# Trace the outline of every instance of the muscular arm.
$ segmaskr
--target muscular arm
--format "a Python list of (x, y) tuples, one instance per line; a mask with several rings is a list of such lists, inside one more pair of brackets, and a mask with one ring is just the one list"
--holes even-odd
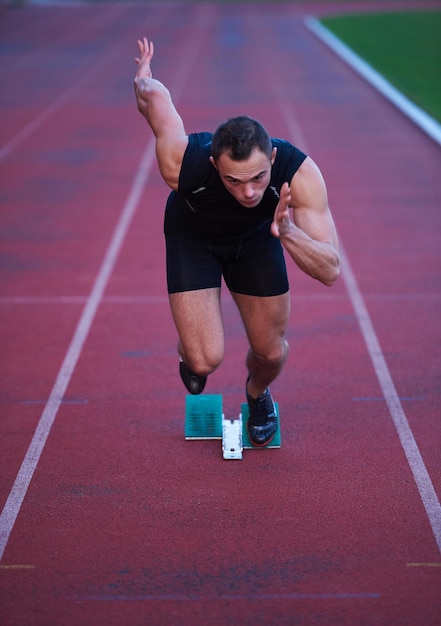
[(154, 44), (143, 37), (143, 41), (138, 41), (139, 57), (135, 59), (138, 66), (134, 82), (136, 96), (138, 108), (149, 124), (155, 136), (156, 142), (156, 152), (159, 168), (164, 181), (173, 189), (177, 191), (182, 160), (189, 140), (183, 122), (175, 108), (169, 91), (162, 83), (152, 77), (151, 62), (154, 52)]
[[(293, 177), (290, 184), (286, 183), (281, 187), (280, 200), (275, 211), (271, 231), (274, 236), (279, 237), (284, 247), (298, 266), (306, 273), (329, 286), (334, 283), (340, 273), (340, 264), (337, 235), (332, 216), (329, 208), (325, 183), (319, 169), (308, 156)], [(289, 214), (292, 208), (292, 220)]]

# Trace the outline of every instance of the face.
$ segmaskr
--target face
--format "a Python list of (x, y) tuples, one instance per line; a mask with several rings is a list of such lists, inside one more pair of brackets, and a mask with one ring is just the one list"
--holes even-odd
[(256, 207), (261, 201), (265, 191), (269, 184), (271, 175), (271, 167), (274, 162), (276, 155), (276, 148), (273, 149), (271, 159), (256, 147), (247, 159), (242, 161), (234, 161), (225, 153), (221, 154), (216, 163), (211, 156), (210, 161), (217, 170), (224, 185), (229, 193), (243, 206), (249, 208)]

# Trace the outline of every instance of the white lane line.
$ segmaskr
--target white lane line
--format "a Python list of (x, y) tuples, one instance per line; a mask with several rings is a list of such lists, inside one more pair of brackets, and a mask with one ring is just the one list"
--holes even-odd
[[(88, 298), (86, 295), (82, 296), (63, 296), (0, 296), (0, 306), (11, 306), (16, 305), (31, 306), (61, 304), (59, 305), (72, 304), (84, 304)], [(370, 293), (364, 298), (370, 301), (389, 302), (438, 302), (441, 298), (441, 293), (408, 293), (404, 294), (396, 293)], [(102, 298), (102, 303), (109, 304), (169, 304), (169, 299), (167, 295), (147, 295), (143, 296), (139, 295), (129, 295), (125, 296), (113, 295), (109, 295)], [(344, 294), (329, 292), (331, 293), (321, 293), (303, 294), (291, 293), (291, 301), (342, 301), (348, 299)], [(228, 292), (222, 295), (225, 300), (229, 299)]]
[[(221, 593), (217, 594), (203, 593), (168, 593), (131, 595), (122, 593), (89, 595), (80, 595), (70, 596), (67, 598), (79, 602), (119, 602), (123, 603), (130, 602), (167, 601), (175, 601), (187, 603), (221, 601), (248, 602), (264, 601), (301, 600), (346, 600), (350, 601), (363, 599), (364, 600), (376, 600), (381, 598), (381, 593), (375, 592), (361, 592), (357, 593), (349, 592), (309, 593), (282, 593), (278, 594), (264, 593), (257, 591), (254, 593)], [(23, 567), (34, 567), (32, 566), (20, 566)]]
[[(341, 273), (362, 334), (378, 380), (409, 465), (416, 483), (439, 549), (441, 552), (441, 508), (431, 480), (402, 407), (371, 320), (347, 256), (340, 240), (342, 267)], [(280, 94), (284, 92), (280, 87), (282, 77), (274, 71), (274, 67), (278, 68), (277, 63), (271, 63), (269, 75), (274, 87), (273, 93), (277, 94), (278, 104), (287, 127), (295, 136), (291, 139), (295, 142), (295, 137), (299, 137), (299, 124), (295, 118), (292, 107), (287, 106)], [(266, 67), (268, 63), (267, 57), (262, 57), (262, 67)], [(307, 151), (306, 142), (300, 133), (305, 151)], [(264, 40), (264, 32), (259, 40)]]
[[(441, 553), (441, 506), (432, 482), (402, 406), (373, 325), (348, 258), (341, 243), (342, 276), (379, 383), (382, 389), (387, 405), (428, 517), (439, 550)], [(314, 18), (307, 16), (304, 20), (306, 27), (325, 43), (338, 55), (427, 133), (433, 139), (441, 145), (441, 126), (407, 99), (381, 76)]]
[(66, 103), (71, 101), (95, 72), (95, 70), (84, 75), (81, 79), (64, 92), (61, 96), (54, 100), (52, 104), (39, 113), (34, 119), (22, 127), (18, 133), (0, 149), (0, 161), (4, 160), (9, 154), (35, 132)]
[[(88, 300), (88, 296), (11, 296), (9, 297), (0, 297), (0, 306), (4, 305), (42, 305), (47, 304), (51, 305), (56, 304), (83, 304)], [(103, 296), (102, 303), (123, 304), (161, 304), (169, 302), (168, 296), (134, 296)]]
[(131, 221), (135, 212), (155, 158), (155, 147), (153, 141), (150, 141), (143, 155), (133, 184), (92, 289), (59, 372), (28, 449), (0, 517), (0, 561), (2, 557), (31, 480), (50, 432), (57, 413), (71, 379), (96, 313), (127, 233)]
[(402, 446), (416, 483), (439, 549), (441, 553), (441, 507), (431, 480), (400, 401), (378, 339), (348, 258), (341, 244), (342, 270), (342, 276), (372, 363), (390, 413)]
[[(4, 160), (12, 152), (37, 131), (60, 109), (67, 103), (71, 103), (75, 97), (85, 86), (89, 82), (98, 74), (102, 74), (103, 66), (108, 67), (112, 65), (113, 61), (121, 58), (121, 55), (126, 53), (126, 42), (120, 39), (106, 51), (106, 56), (98, 61), (94, 60), (92, 67), (88, 71), (84, 71), (79, 79), (62, 92), (52, 103), (37, 114), (33, 119), (23, 126), (18, 133), (0, 148), (0, 161)], [(99, 25), (101, 30), (107, 24), (103, 22), (103, 16), (95, 18), (91, 25)], [(111, 12), (108, 12), (106, 21), (110, 27), (115, 18)], [(157, 22), (161, 18), (155, 18), (155, 27)], [(153, 27), (152, 23), (149, 27)]]
[[(150, 140), (141, 159), (133, 184), (92, 289), (59, 372), (28, 449), (0, 517), (0, 561), (2, 558), (31, 480), (49, 435), (57, 413), (71, 379), (96, 313), (134, 215), (155, 158), (155, 144)], [(202, 41), (201, 37), (186, 38), (186, 45), (175, 73), (176, 77), (171, 89), (176, 93), (176, 102), (185, 86), (187, 77), (193, 66), (197, 50)], [(213, 6), (201, 6), (194, 24), (195, 32), (205, 32), (204, 26), (213, 13)]]
[(306, 27), (331, 49), (385, 97), (390, 101), (418, 126), (437, 143), (441, 146), (441, 125), (435, 120), (406, 97), (398, 90), (389, 83), (386, 79), (355, 53), (345, 44), (315, 18), (311, 16), (305, 16), (304, 21)]

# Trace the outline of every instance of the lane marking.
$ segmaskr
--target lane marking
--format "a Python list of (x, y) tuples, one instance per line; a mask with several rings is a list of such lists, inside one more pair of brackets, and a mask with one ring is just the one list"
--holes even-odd
[[(155, 142), (150, 139), (143, 154), (130, 191), (102, 263), (61, 367), (28, 449), (0, 517), (0, 561), (3, 555), (26, 493), (67, 388), (69, 384), (106, 288), (147, 181), (155, 159)], [(175, 71), (175, 78), (171, 85), (178, 101), (186, 83), (187, 77), (193, 66), (197, 50), (203, 38), (189, 37), (180, 57), (180, 62)], [(205, 4), (199, 11), (194, 26), (195, 32), (205, 33), (206, 23), (211, 17), (215, 7)]]
[(5, 565), (7, 564), (0, 564), (0, 570), (28, 570), (35, 569), (35, 565), (17, 564)]
[[(375, 402), (379, 401), (384, 402), (385, 400), (384, 396), (379, 397), (373, 396), (371, 397), (354, 397), (353, 396), (352, 401), (357, 402)], [(406, 396), (400, 396), (400, 401), (417, 401), (419, 402), (424, 401), (427, 399), (425, 397), (415, 396), (416, 397)]]
[(407, 567), (432, 567), (434, 568), (441, 567), (441, 562), (439, 563), (437, 562), (433, 563), (427, 562), (429, 563), (407, 563)]
[(23, 126), (19, 132), (0, 149), (0, 161), (4, 160), (9, 154), (37, 130), (54, 114), (80, 90), (89, 79), (94, 72), (90, 72), (84, 76), (75, 84), (68, 89), (51, 104), (38, 114), (34, 119)]
[[(342, 276), (375, 372), (386, 402), (425, 509), (439, 550), (441, 553), (441, 506), (422, 457), (403, 409), (365, 303), (342, 243), (341, 243)], [(441, 125), (432, 125), (433, 120), (426, 115), (418, 116), (414, 106), (409, 107), (403, 106), (403, 97), (393, 88), (389, 89), (387, 82), (361, 59), (355, 55), (314, 18), (305, 18), (304, 22), (307, 28), (352, 66), (387, 97), (392, 100), (397, 107), (419, 125), (437, 142), (441, 144)]]
[[(87, 300), (87, 296), (63, 296), (0, 296), (0, 305), (25, 305), (54, 304), (84, 304)], [(414, 301), (418, 302), (425, 301), (435, 302), (441, 299), (441, 293), (425, 294), (396, 294), (392, 293), (384, 294), (369, 293), (364, 300), (387, 302), (406, 301), (404, 302)], [(121, 304), (168, 304), (169, 300), (167, 295), (161, 296), (153, 296), (147, 295), (143, 296), (131, 295), (123, 296), (116, 295), (112, 296), (103, 296), (102, 303)], [(298, 301), (346, 301), (346, 295), (338, 293), (315, 293), (307, 294), (291, 293), (291, 300)], [(226, 293), (222, 295), (226, 299), (230, 296)]]
[(154, 142), (150, 140), (144, 152), (128, 197), (123, 209), (88, 299), (86, 303), (65, 357), (28, 449), (0, 517), (0, 561), (3, 555), (26, 493), (67, 388), (69, 384), (108, 282), (135, 212), (155, 158), (155, 149)]
[[(12, 152), (38, 130), (61, 108), (67, 103), (71, 103), (74, 97), (98, 74), (103, 74), (103, 67), (111, 66), (113, 62), (121, 58), (122, 54), (126, 54), (126, 42), (119, 38), (117, 42), (106, 50), (104, 59), (95, 60), (92, 67), (86, 71), (79, 67), (81, 77), (52, 101), (52, 103), (43, 109), (31, 120), (26, 124), (8, 141), (0, 148), (0, 162), (6, 158)], [(103, 16), (96, 18), (90, 23), (94, 26), (98, 24), (101, 30), (103, 25)], [(108, 26), (111, 26), (111, 22), (115, 20), (114, 15), (110, 11), (105, 19), (109, 22)], [(155, 20), (160, 23), (160, 16)], [(150, 27), (154, 26), (150, 23)], [(168, 8), (164, 10), (167, 12)]]
[[(73, 297), (65, 296), (50, 296), (46, 297), (0, 297), (0, 305), (15, 305), (66, 304), (84, 304), (87, 300), (87, 296), (77, 296)], [(104, 296), (101, 303), (120, 304), (169, 304), (168, 296)], [(346, 301), (346, 295), (334, 294), (312, 294), (308, 295), (292, 294), (290, 299), (298, 301), (320, 301), (324, 300), (341, 301)], [(226, 299), (230, 297), (226, 292), (223, 296)]]
[[(77, 405), (88, 404), (90, 400), (84, 399), (80, 399), (76, 400), (74, 399), (70, 400), (64, 397), (61, 402), (62, 405)], [(22, 400), (17, 402), (17, 404), (26, 405), (35, 405), (46, 404), (47, 400), (41, 400), (35, 399), (33, 400)]]
[(181, 601), (192, 602), (211, 601), (216, 600), (227, 601), (278, 600), (349, 600), (360, 599), (375, 600), (380, 598), (382, 594), (375, 592), (367, 592), (353, 593), (347, 592), (325, 593), (297, 593), (278, 594), (261, 594), (263, 593), (206, 595), (198, 594), (153, 594), (131, 595), (127, 594), (115, 595), (108, 594), (83, 596), (73, 596), (72, 599), (76, 601), (118, 601), (122, 602), (133, 601)]
[(375, 372), (406, 457), (416, 483), (439, 549), (441, 553), (441, 507), (431, 480), (403, 409), (389, 370), (373, 325), (348, 258), (341, 244), (342, 270), (342, 275), (363, 337)]
[(407, 98), (397, 89), (390, 84), (386, 79), (323, 25), (315, 18), (307, 15), (304, 19), (304, 23), (308, 29), (312, 32), (338, 56), (342, 59), (388, 100), (392, 103), (438, 144), (441, 145), (441, 125), (434, 119)]
[[(0, 305), (6, 305), (15, 304), (20, 305), (51, 304), (84, 304), (88, 298), (87, 296), (59, 296), (21, 297), (0, 297)], [(136, 304), (140, 303), (145, 304), (158, 304), (169, 303), (168, 296), (103, 296), (102, 303), (123, 304)]]
[[(415, 481), (432, 529), (439, 550), (441, 553), (441, 507), (431, 480), (404, 412), (366, 306), (342, 242), (340, 238), (341, 266), (341, 274), (344, 282), (373, 366), (400, 441)], [(299, 135), (299, 124), (296, 120), (292, 108), (287, 106), (281, 95), (284, 91), (281, 87), (283, 83), (283, 77), (273, 69), (281, 67), (276, 63), (270, 63), (268, 59), (268, 48), (261, 47), (261, 64), (266, 70), (273, 87), (274, 94), (288, 129), (292, 131), (292, 138), (300, 136), (306, 149), (306, 142), (302, 134)], [(261, 33), (259, 41), (264, 41), (264, 27), (260, 24)]]

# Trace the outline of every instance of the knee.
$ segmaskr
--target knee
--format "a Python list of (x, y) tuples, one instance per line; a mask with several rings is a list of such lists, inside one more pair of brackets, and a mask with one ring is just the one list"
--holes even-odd
[(197, 355), (190, 356), (188, 359), (188, 365), (192, 372), (200, 376), (208, 376), (218, 368), (222, 361), (224, 356), (223, 351), (206, 351)]
[(285, 338), (281, 338), (281, 340), (262, 350), (254, 351), (254, 355), (257, 360), (271, 367), (275, 368), (282, 367), (287, 359), (289, 352), (289, 345)]

